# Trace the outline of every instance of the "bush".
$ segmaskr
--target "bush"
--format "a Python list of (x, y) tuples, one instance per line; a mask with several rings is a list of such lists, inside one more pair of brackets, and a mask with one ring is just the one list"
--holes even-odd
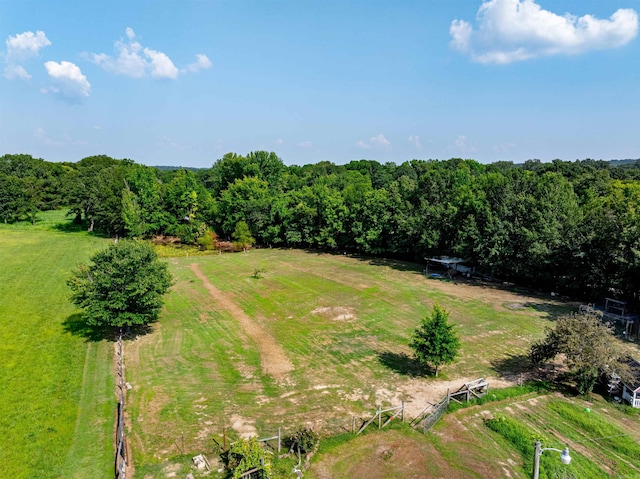
[(319, 439), (317, 433), (308, 428), (304, 428), (284, 440), (285, 447), (293, 451), (297, 451), (299, 447), (300, 453), (307, 453), (312, 451), (318, 443)]
[(216, 245), (217, 236), (214, 232), (207, 230), (204, 234), (197, 239), (197, 243), (199, 247), (205, 250), (214, 250)]

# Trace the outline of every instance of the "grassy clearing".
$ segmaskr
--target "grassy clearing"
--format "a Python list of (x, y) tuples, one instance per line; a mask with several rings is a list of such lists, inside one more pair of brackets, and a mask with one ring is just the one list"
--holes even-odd
[[(421, 410), (443, 380), (459, 381), (513, 372), (532, 340), (542, 336), (544, 326), (570, 307), (545, 299), (485, 287), (455, 284), (425, 279), (418, 264), (295, 251), (265, 249), (241, 253), (168, 259), (176, 280), (161, 319), (152, 333), (126, 344), (127, 379), (134, 385), (128, 400), (132, 422), (132, 446), (138, 474), (154, 475), (175, 472), (173, 464), (183, 464), (182, 436), (184, 432), (184, 452), (213, 451), (212, 436), (221, 442), (224, 427), (229, 439), (244, 434), (272, 435), (280, 425), (289, 433), (304, 424), (335, 433), (350, 429), (352, 416), (364, 417), (378, 405), (407, 401), (412, 408)], [(411, 358), (407, 344), (412, 331), (437, 300), (451, 315), (451, 320), (458, 325), (462, 340), (462, 355), (454, 365), (443, 368), (439, 380), (423, 376)], [(282, 378), (263, 373), (258, 345), (227, 309), (220, 307), (189, 266), (195, 262), (211, 283), (276, 341), (295, 368)], [(259, 280), (252, 277), (257, 268), (267, 270)]]
[(111, 362), (112, 348), (108, 343), (87, 342), (85, 338), (74, 333), (77, 311), (67, 300), (69, 293), (65, 281), (70, 272), (79, 262), (87, 260), (91, 253), (106, 245), (105, 240), (89, 236), (85, 233), (61, 233), (66, 227), (64, 213), (48, 211), (35, 226), (30, 224), (0, 225), (0, 365), (0, 380), (3, 396), (0, 406), (0, 429), (3, 433), (3, 445), (0, 449), (1, 476), (15, 478), (104, 477), (111, 472), (114, 399)]
[(557, 394), (542, 395), (538, 392), (527, 392), (523, 389), (518, 397), (512, 389), (505, 399), (448, 413), (426, 436), (402, 427), (392, 431), (374, 431), (362, 437), (346, 437), (336, 444), (322, 445), (305, 477), (316, 479), (327, 477), (347, 477), (368, 479), (440, 477), (465, 478), (509, 477), (519, 479), (530, 478), (533, 464), (534, 440), (541, 440), (543, 447), (570, 448), (573, 463), (568, 466), (562, 465), (558, 453), (544, 452), (541, 458), (540, 478), (560, 477), (593, 479), (611, 477), (631, 479), (640, 477), (640, 466), (637, 461), (640, 444), (640, 416), (637, 411), (620, 410), (596, 396), (589, 399), (567, 398)]

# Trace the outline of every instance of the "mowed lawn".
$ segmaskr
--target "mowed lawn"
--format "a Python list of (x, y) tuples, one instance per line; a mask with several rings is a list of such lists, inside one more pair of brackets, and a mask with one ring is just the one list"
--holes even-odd
[(79, 262), (86, 262), (92, 253), (108, 244), (107, 240), (91, 237), (84, 233), (66, 233), (51, 231), (51, 225), (64, 220), (64, 216), (54, 212), (44, 216), (46, 220), (36, 226), (0, 226), (0, 389), (2, 393), (0, 404), (0, 429), (2, 436), (0, 451), (0, 476), (9, 478), (89, 478), (108, 477), (112, 471), (113, 451), (113, 427), (115, 403), (112, 363), (113, 343), (88, 341), (76, 332), (77, 310), (68, 301), (69, 291), (65, 282), (71, 271)]
[[(533, 462), (533, 438), (540, 439), (544, 447), (562, 448), (569, 447), (572, 460), (569, 466), (562, 465), (558, 452), (546, 452), (541, 456), (540, 478), (566, 477), (595, 479), (640, 477), (640, 414), (629, 407), (616, 406), (595, 395), (589, 398), (567, 397), (552, 393), (548, 394), (527, 393), (520, 396), (449, 412), (425, 435), (407, 428), (396, 430), (379, 432), (374, 428), (366, 434), (334, 447), (322, 445), (305, 477), (316, 479), (327, 477), (362, 479), (421, 479), (427, 477), (445, 477), (449, 479), (480, 479), (495, 477), (526, 479), (531, 477)], [(491, 422), (498, 424), (493, 429), (489, 427)]]
[[(128, 380), (133, 386), (128, 399), (134, 465), (141, 476), (158, 477), (175, 472), (172, 463), (185, 462), (188, 455), (213, 449), (212, 437), (221, 442), (224, 427), (228, 438), (246, 435), (272, 436), (280, 425), (289, 434), (305, 424), (330, 433), (350, 429), (352, 417), (365, 417), (379, 404), (388, 405), (406, 401), (408, 410), (416, 412), (444, 393), (443, 384), (459, 386), (465, 381), (479, 377), (495, 378), (496, 384), (508, 374), (517, 379), (518, 358), (558, 315), (576, 306), (501, 289), (426, 279), (418, 264), (289, 250), (263, 249), (244, 253), (173, 258), (168, 260), (176, 280), (161, 317), (151, 333), (127, 343), (124, 354)], [(413, 330), (437, 301), (450, 312), (462, 339), (462, 352), (455, 364), (441, 368), (440, 377), (420, 376), (407, 345)], [(252, 276), (260, 269), (266, 270), (259, 279)]]

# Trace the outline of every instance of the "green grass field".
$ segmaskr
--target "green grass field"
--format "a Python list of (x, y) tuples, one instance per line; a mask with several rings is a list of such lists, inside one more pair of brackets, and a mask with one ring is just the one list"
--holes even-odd
[(108, 477), (112, 470), (113, 452), (114, 383), (112, 369), (112, 344), (105, 342), (92, 342), (69, 330), (74, 328), (73, 315), (78, 312), (68, 301), (69, 292), (65, 282), (72, 268), (106, 245), (106, 240), (91, 237), (81, 232), (58, 232), (68, 223), (60, 212), (47, 212), (37, 224), (0, 225), (0, 382), (3, 395), (0, 405), (0, 430), (3, 436), (0, 451), (1, 476), (15, 478), (89, 478)]
[[(191, 456), (203, 452), (215, 460), (216, 442), (251, 435), (272, 436), (280, 426), (285, 434), (310, 426), (328, 435), (349, 431), (353, 418), (367, 418), (378, 405), (395, 405), (405, 400), (409, 416), (467, 380), (487, 376), (493, 389), (520, 380), (525, 350), (557, 316), (576, 309), (575, 304), (508, 288), (426, 279), (418, 264), (289, 250), (266, 249), (234, 254), (166, 258), (176, 280), (160, 318), (150, 333), (125, 342), (125, 379), (132, 384), (127, 403), (128, 440), (137, 478), (179, 477), (190, 470)], [(69, 301), (65, 281), (73, 267), (109, 242), (73, 229), (60, 212), (49, 212), (36, 224), (0, 225), (0, 363), (0, 377), (5, 399), (0, 406), (0, 430), (7, 433), (0, 453), (1, 475), (16, 478), (112, 477), (114, 418), (113, 342), (93, 339)], [(593, 401), (525, 391), (514, 397), (456, 410), (446, 415), (426, 436), (402, 426), (380, 432), (372, 430), (356, 438), (344, 435), (324, 440), (305, 478), (350, 477), (372, 479), (427, 477), (529, 477), (533, 437), (542, 437), (546, 447), (570, 446), (575, 459), (569, 470), (555, 469), (552, 455), (543, 455), (543, 469), (567, 477), (640, 477), (634, 461), (638, 454), (640, 416), (597, 399)], [(442, 367), (439, 379), (424, 374), (412, 359), (407, 344), (411, 333), (437, 300), (450, 313), (462, 339), (462, 353), (453, 365)], [(593, 443), (592, 438), (616, 435), (615, 439)], [(625, 345), (638, 356), (639, 346), (629, 343)]]
[(458, 410), (447, 414), (425, 435), (405, 427), (387, 431), (372, 430), (369, 434), (333, 445), (331, 440), (321, 447), (305, 477), (312, 479), (332, 478), (375, 479), (442, 477), (452, 479), (500, 477), (525, 479), (531, 477), (534, 453), (533, 438), (542, 440), (543, 447), (563, 448), (569, 446), (572, 459), (570, 466), (561, 464), (559, 453), (543, 452), (540, 464), (540, 478), (545, 479), (557, 478), (604, 479), (609, 477), (636, 479), (640, 477), (640, 465), (637, 460), (640, 454), (640, 415), (631, 409), (612, 405), (595, 396), (588, 399), (563, 397), (557, 394), (524, 393), (520, 396)]
[[(222, 442), (223, 427), (229, 439), (251, 434), (271, 437), (279, 426), (289, 433), (306, 424), (331, 434), (350, 429), (352, 417), (365, 417), (379, 404), (398, 404), (404, 399), (409, 410), (421, 410), (445, 382), (459, 386), (466, 380), (491, 376), (499, 385), (505, 373), (516, 380), (522, 357), (533, 339), (541, 337), (544, 329), (557, 315), (571, 310), (576, 306), (497, 288), (431, 280), (420, 274), (420, 265), (299, 251), (266, 249), (241, 253), (168, 259), (177, 282), (169, 296), (161, 319), (152, 333), (126, 344), (127, 379), (134, 385), (129, 397), (134, 461), (141, 477), (161, 477), (187, 467), (189, 455), (214, 449), (212, 438)], [(411, 333), (436, 300), (451, 313), (451, 321), (457, 325), (463, 342), (461, 358), (454, 364), (441, 369), (440, 379), (419, 375), (407, 345)], [(267, 270), (259, 279), (252, 277), (257, 268)]]

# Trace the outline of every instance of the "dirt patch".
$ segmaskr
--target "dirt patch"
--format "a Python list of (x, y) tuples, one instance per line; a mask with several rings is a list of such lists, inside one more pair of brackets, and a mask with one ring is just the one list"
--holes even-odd
[(263, 373), (271, 375), (277, 379), (281, 379), (288, 373), (293, 370), (293, 364), (286, 356), (282, 348), (268, 332), (264, 328), (245, 313), (233, 300), (229, 295), (220, 290), (213, 285), (200, 269), (198, 264), (194, 263), (189, 265), (191, 269), (199, 280), (200, 279), (217, 306), (226, 310), (237, 320), (243, 331), (249, 338), (257, 344), (261, 359), (261, 368)]
[(247, 439), (259, 435), (253, 421), (236, 414), (231, 415), (231, 427), (239, 434), (241, 438)]
[(333, 321), (347, 321), (352, 320), (356, 318), (353, 308), (343, 307), (318, 307), (311, 312), (312, 314), (327, 318)]
[[(479, 378), (475, 377), (469, 378), (464, 377), (447, 381), (438, 381), (428, 382), (423, 379), (410, 379), (400, 386), (393, 392), (385, 388), (380, 388), (376, 390), (376, 401), (388, 404), (399, 405), (401, 401), (405, 401), (405, 413), (410, 417), (415, 417), (430, 403), (434, 404), (442, 400), (448, 391), (455, 392), (464, 384)], [(490, 388), (503, 388), (516, 385), (516, 382), (506, 379), (487, 377), (486, 379)]]

